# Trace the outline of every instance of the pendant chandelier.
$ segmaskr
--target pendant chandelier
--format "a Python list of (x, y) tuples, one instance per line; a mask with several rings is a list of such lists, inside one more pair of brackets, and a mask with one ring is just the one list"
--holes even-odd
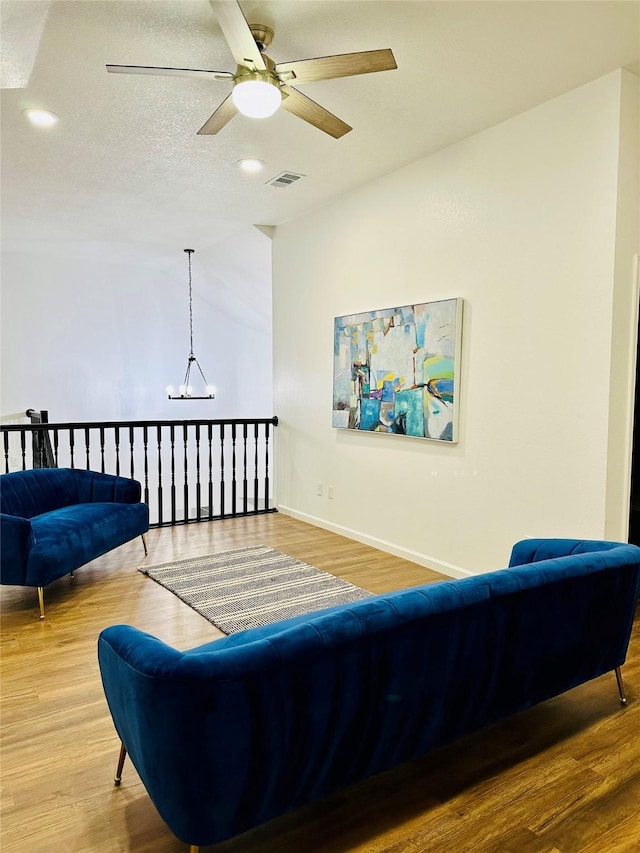
[[(190, 346), (186, 370), (183, 382), (178, 389), (178, 393), (174, 394), (174, 387), (170, 385), (166, 389), (169, 400), (182, 400), (215, 399), (214, 386), (208, 384), (203, 372), (193, 350), (193, 321), (191, 256), (195, 250), (191, 249), (183, 249), (188, 256), (189, 296), (189, 312)], [(197, 387), (195, 392), (191, 381), (191, 373), (194, 363), (197, 368), (201, 378), (201, 391)]]

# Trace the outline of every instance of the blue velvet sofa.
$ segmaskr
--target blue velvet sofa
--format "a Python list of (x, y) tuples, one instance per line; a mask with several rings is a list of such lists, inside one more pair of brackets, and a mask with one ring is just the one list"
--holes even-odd
[(141, 534), (146, 555), (147, 548), (144, 536), (149, 527), (148, 505), (141, 502), (141, 485), (135, 480), (87, 470), (63, 468), (42, 468), (9, 473), (0, 476), (0, 584), (37, 587), (40, 607), (40, 618), (44, 618), (44, 586)]
[(620, 673), (629, 642), (640, 583), (640, 547), (610, 542), (550, 539), (521, 541), (513, 547), (509, 568), (463, 579), (433, 583), (377, 596), (232, 635), (183, 652), (129, 626), (113, 626), (100, 633), (97, 651), (105, 693), (121, 746), (116, 781), (119, 785), (125, 756), (129, 754), (156, 808), (173, 832), (194, 851), (240, 833), (284, 813), (409, 760), (610, 671), (615, 671), (621, 702), (625, 701)]

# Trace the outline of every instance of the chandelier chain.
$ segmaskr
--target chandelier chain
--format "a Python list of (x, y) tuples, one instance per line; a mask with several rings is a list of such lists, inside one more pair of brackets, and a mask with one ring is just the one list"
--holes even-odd
[(188, 255), (188, 266), (189, 288), (189, 317), (190, 339), (190, 357), (194, 356), (193, 347), (193, 321), (192, 298), (192, 279), (191, 256), (194, 250), (192, 249), (186, 249), (184, 250)]

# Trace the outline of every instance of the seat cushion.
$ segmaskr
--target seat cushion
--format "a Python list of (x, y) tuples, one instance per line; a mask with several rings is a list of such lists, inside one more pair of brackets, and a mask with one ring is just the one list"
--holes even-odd
[(33, 517), (31, 521), (34, 540), (29, 556), (25, 585), (42, 586), (98, 557), (148, 530), (148, 508), (146, 504), (102, 503), (98, 502), (68, 506)]

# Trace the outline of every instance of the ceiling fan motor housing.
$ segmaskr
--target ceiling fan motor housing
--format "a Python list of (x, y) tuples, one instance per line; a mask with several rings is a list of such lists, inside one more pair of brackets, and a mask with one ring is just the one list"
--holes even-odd
[(272, 43), (274, 35), (274, 31), (268, 26), (261, 24), (251, 24), (249, 26), (254, 39), (261, 53)]
[(235, 83), (247, 80), (259, 80), (264, 82), (268, 82), (278, 87), (280, 86), (280, 81), (278, 76), (275, 71), (275, 64), (273, 60), (264, 53), (262, 56), (266, 66), (266, 70), (256, 70), (244, 65), (238, 65), (233, 79)]

